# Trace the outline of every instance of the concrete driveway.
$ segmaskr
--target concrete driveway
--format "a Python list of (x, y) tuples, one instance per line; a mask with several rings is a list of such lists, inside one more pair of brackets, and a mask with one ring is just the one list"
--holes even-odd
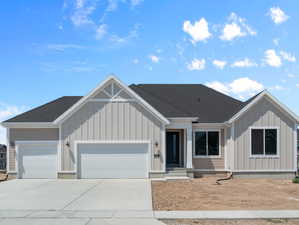
[(65, 180), (25, 180), (18, 179), (0, 183), (0, 210), (146, 210), (152, 210), (151, 189), (151, 185), (149, 180)]
[(162, 224), (153, 218), (151, 191), (151, 185), (149, 180), (143, 180), (139, 179), (137, 180), (13, 180), (0, 183), (0, 224), (44, 224), (42, 225), (51, 224), (77, 224), (81, 225), (92, 224), (138, 224), (142, 225), (157, 224)]

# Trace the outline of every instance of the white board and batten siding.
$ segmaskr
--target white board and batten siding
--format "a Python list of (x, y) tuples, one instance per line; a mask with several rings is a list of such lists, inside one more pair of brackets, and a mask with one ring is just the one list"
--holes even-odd
[(160, 158), (155, 158), (154, 153), (160, 151), (162, 145), (163, 127), (162, 123), (142, 106), (138, 103), (133, 101), (119, 102), (112, 102), (90, 101), (85, 104), (61, 125), (62, 151), (62, 171), (76, 171), (76, 160), (77, 156), (75, 150), (75, 146), (76, 141), (148, 141), (150, 144), (150, 171), (161, 171), (164, 167), (163, 152)]
[[(295, 122), (287, 116), (271, 102), (265, 97), (254, 105), (243, 115), (239, 119), (235, 121), (234, 128), (235, 135), (233, 165), (235, 171), (294, 171), (294, 126)], [(250, 141), (250, 127), (259, 127), (261, 128), (274, 127), (278, 129), (278, 157), (250, 157), (251, 150)]]

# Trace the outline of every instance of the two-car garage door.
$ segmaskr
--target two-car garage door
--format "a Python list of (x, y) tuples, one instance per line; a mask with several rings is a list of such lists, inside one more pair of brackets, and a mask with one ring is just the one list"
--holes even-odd
[[(92, 179), (97, 178), (147, 178), (149, 173), (149, 158), (148, 143), (126, 143), (121, 142), (117, 143), (77, 143), (77, 166), (78, 178), (88, 178)], [(44, 178), (53, 179), (57, 177), (58, 169), (58, 142), (31, 142), (29, 143), (19, 143), (17, 160), (18, 166), (18, 178)]]
[(147, 178), (148, 176), (149, 161), (148, 154), (148, 144), (142, 143), (86, 143), (82, 144), (78, 144), (78, 172), (80, 178)]

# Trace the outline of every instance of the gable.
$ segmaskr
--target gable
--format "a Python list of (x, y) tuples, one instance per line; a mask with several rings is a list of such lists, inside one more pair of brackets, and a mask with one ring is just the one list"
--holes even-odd
[(267, 100), (268, 103), (272, 105), (270, 106), (273, 107), (285, 116), (290, 120), (294, 122), (294, 123), (298, 123), (299, 121), (299, 120), (298, 116), (294, 113), (287, 107), (280, 102), (273, 96), (269, 93), (269, 92), (265, 91), (262, 93), (247, 105), (243, 108), (231, 118), (228, 122), (229, 123), (231, 123), (239, 119), (244, 115), (253, 107), (257, 105), (259, 105), (259, 108), (262, 109), (262, 104), (259, 103), (262, 101)]
[(115, 82), (114, 83), (113, 81), (108, 83), (96, 92), (92, 98), (94, 100), (104, 100), (111, 101), (116, 100), (114, 101), (121, 100), (133, 101), (134, 99), (127, 91)]
[(160, 121), (164, 124), (169, 124), (169, 121), (159, 112), (126, 85), (119, 80), (115, 76), (110, 76), (105, 80), (87, 95), (69, 109), (53, 122), (56, 124), (60, 124), (68, 118), (75, 112), (81, 108), (85, 104), (91, 101), (95, 101), (114, 102), (135, 101), (144, 107), (144, 109), (151, 113), (153, 115)]

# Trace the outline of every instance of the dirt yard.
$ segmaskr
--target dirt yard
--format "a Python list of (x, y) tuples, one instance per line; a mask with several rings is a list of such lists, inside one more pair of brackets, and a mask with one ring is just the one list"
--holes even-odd
[(275, 225), (297, 225), (299, 224), (299, 220), (282, 220), (278, 219), (272, 220), (274, 219), (270, 219), (266, 220), (162, 220), (165, 224), (170, 225)]
[(251, 210), (290, 209), (299, 209), (299, 184), (293, 184), (291, 180), (261, 179), (236, 179), (225, 181), (220, 185), (215, 184), (216, 177), (205, 177), (191, 180), (177, 181), (152, 181), (153, 203), (155, 210)]

